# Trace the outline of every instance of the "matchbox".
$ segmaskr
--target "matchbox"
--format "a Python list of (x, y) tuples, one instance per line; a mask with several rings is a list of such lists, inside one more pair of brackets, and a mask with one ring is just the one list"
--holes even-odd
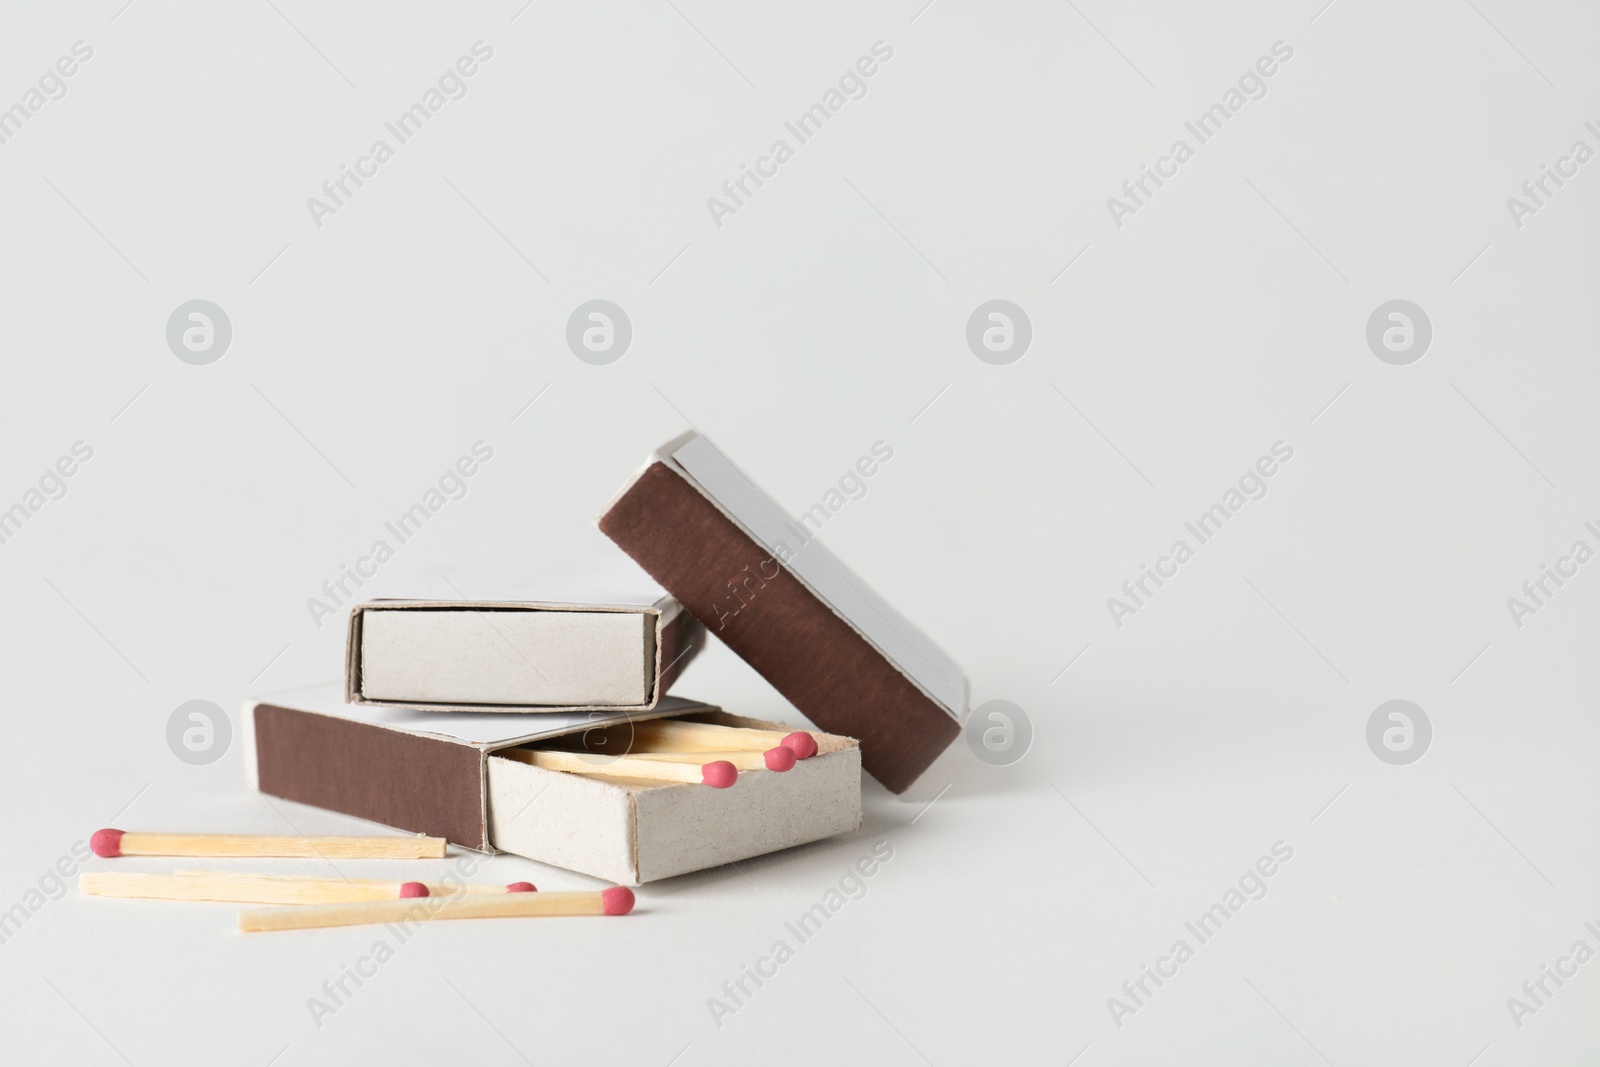
[[(904, 792), (959, 735), (968, 709), (968, 683), (960, 667), (922, 631), (875, 592), (815, 536), (831, 512), (821, 503), (795, 520), (705, 437), (692, 431), (661, 447), (618, 493), (598, 520), (599, 528), (723, 642), (761, 674), (814, 724), (861, 739), (865, 770), (894, 793)], [(874, 460), (863, 457), (857, 470), (870, 476)]]
[[(551, 584), (440, 578), (425, 597), (374, 600), (353, 605), (348, 616), (344, 694), (346, 702), (449, 712), (511, 711), (530, 712), (609, 710), (643, 711), (654, 707), (704, 645), (704, 629), (692, 615), (641, 574), (638, 582), (567, 582), (562, 600), (536, 594)], [(466, 597), (461, 587), (494, 590), (493, 597)]]
[[(440, 712), (346, 703), (334, 684), (245, 703), (242, 728), (251, 783), (262, 792), (450, 841), (475, 851), (511, 853), (628, 886), (726, 864), (860, 828), (860, 751), (855, 739), (820, 732), (791, 733), (788, 726), (730, 715), (713, 705), (669, 696), (647, 711), (558, 711), (534, 717), (518, 713)], [(723, 789), (702, 783), (702, 759), (704, 782), (712, 781), (711, 762), (739, 764), (731, 785)]]

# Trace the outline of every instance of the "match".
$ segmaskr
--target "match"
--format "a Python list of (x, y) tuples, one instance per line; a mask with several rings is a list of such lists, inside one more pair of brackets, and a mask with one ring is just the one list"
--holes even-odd
[(791, 748), (797, 759), (806, 759), (817, 753), (817, 742), (812, 734), (802, 731), (785, 734), (771, 731), (674, 720), (661, 719), (635, 723), (632, 728), (635, 742), (656, 751), (765, 751), (775, 747)]
[(121, 856), (183, 856), (188, 857), (378, 859), (436, 859), (445, 857), (447, 841), (443, 838), (414, 836), (392, 837), (297, 837), (211, 834), (178, 834), (131, 832), (108, 828), (95, 831), (89, 843), (95, 855), (105, 858)]
[(727, 751), (635, 752), (629, 753), (629, 758), (671, 763), (698, 762), (703, 764), (718, 761), (730, 763), (739, 771), (761, 770), (786, 771), (794, 766), (796, 757), (790, 748), (779, 746), (762, 752), (756, 751)]
[(295, 905), (365, 902), (432, 896), (445, 896), (459, 892), (471, 894), (499, 894), (535, 891), (530, 883), (522, 882), (506, 885), (456, 885), (418, 882), (272, 875), (221, 871), (180, 871), (170, 875), (86, 870), (80, 876), (80, 892), (102, 897)]
[(715, 760), (703, 763), (647, 757), (638, 754), (613, 758), (558, 750), (511, 749), (496, 754), (508, 756), (544, 769), (580, 774), (630, 778), (679, 783), (705, 784), (714, 788), (728, 788), (737, 781), (738, 768), (729, 760)]
[(629, 914), (635, 902), (634, 893), (625, 887), (613, 887), (602, 891), (488, 895), (459, 895), (420, 901), (400, 900), (257, 909), (240, 912), (239, 929), (245, 933), (451, 919), (619, 915)]

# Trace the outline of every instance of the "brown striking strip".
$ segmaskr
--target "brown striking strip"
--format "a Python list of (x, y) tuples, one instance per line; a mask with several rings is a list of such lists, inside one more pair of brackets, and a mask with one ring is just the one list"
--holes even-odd
[(823, 730), (860, 739), (864, 768), (890, 790), (903, 793), (961, 732), (959, 724), (682, 476), (658, 461), (647, 469), (600, 520), (600, 528), (703, 623)]
[(473, 746), (416, 736), (363, 723), (271, 705), (258, 705), (254, 712), (260, 790), (271, 795), (356, 816), (405, 830), (443, 838), (480, 851), (487, 847), (483, 810), (482, 756)]

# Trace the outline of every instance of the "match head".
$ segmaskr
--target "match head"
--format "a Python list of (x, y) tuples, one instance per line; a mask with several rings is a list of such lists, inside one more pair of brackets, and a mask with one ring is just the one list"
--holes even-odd
[(792, 749), (782, 744), (765, 752), (764, 757), (766, 767), (771, 771), (780, 772), (788, 771), (794, 767), (797, 757)]
[(702, 765), (702, 777), (703, 783), (713, 788), (721, 789), (731, 787), (737, 781), (738, 771), (732, 762), (724, 760), (719, 760)]
[(121, 855), (120, 842), (125, 833), (119, 829), (106, 828), (95, 831), (90, 840), (90, 847), (95, 855), (104, 858), (116, 857)]
[(505, 890), (509, 893), (536, 892), (536, 886), (529, 882), (525, 881), (517, 881), (507, 885)]
[(635, 895), (631, 890), (625, 887), (618, 886), (603, 890), (601, 894), (605, 915), (625, 915), (631, 911), (635, 903)]
[(399, 891), (399, 897), (403, 899), (426, 897), (430, 896), (430, 890), (423, 882), (409, 881), (401, 884)]
[(782, 739), (781, 746), (792, 751), (796, 759), (803, 760), (815, 755), (818, 749), (815, 739), (809, 732), (797, 731), (789, 734)]

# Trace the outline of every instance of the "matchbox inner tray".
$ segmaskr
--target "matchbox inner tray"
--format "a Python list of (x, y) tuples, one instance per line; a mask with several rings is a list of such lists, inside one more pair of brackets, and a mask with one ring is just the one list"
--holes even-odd
[(656, 720), (705, 723), (744, 730), (790, 732), (794, 727), (730, 715), (714, 706), (678, 697), (665, 697), (650, 711), (563, 712), (532, 717), (515, 713), (429, 712), (343, 702), (341, 686), (330, 685), (247, 702), (242, 710), (246, 760), (253, 785), (263, 793), (434, 836), (473, 850), (509, 852), (620, 884), (635, 885), (765, 854), (860, 828), (860, 749), (855, 739), (814, 731), (818, 752), (785, 771), (743, 770), (731, 788), (550, 769), (530, 764), (528, 750), (551, 749), (596, 753), (628, 748), (633, 729)]

